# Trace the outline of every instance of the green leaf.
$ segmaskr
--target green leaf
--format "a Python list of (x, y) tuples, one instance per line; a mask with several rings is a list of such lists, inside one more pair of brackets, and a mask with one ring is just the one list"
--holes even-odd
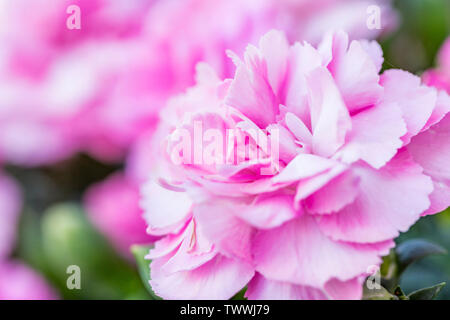
[(366, 284), (364, 284), (363, 289), (363, 300), (399, 300), (398, 296), (393, 295), (387, 290), (384, 287), (380, 286), (380, 288), (376, 289), (369, 289)]
[[(52, 274), (64, 298), (69, 299), (146, 299), (150, 298), (142, 284), (139, 275), (132, 265), (117, 253), (104, 237), (96, 231), (86, 218), (80, 206), (73, 204), (61, 204), (53, 207), (46, 212), (41, 220), (42, 236), (42, 251), (45, 258), (48, 262), (49, 270)], [(81, 271), (81, 289), (72, 289), (67, 288), (68, 268), (71, 264), (79, 267)]]
[(244, 287), (243, 289), (239, 291), (236, 295), (235, 295), (229, 300), (247, 300), (247, 298), (245, 298), (245, 294), (247, 289), (247, 287)]
[(398, 270), (397, 256), (394, 249), (391, 249), (389, 255), (383, 257), (383, 262), (380, 267), (381, 281), (381, 285), (389, 291), (389, 292), (393, 292), (396, 287), (398, 286), (399, 280), (398, 274), (397, 270)]
[(446, 284), (447, 283), (443, 282), (436, 285), (430, 287), (417, 290), (409, 294), (408, 297), (411, 300), (432, 300), (437, 297), (437, 296)]
[(421, 259), (427, 256), (435, 254), (446, 254), (447, 252), (445, 249), (438, 245), (424, 240), (418, 239), (412, 239), (404, 242), (397, 246), (396, 250), (398, 262), (398, 274), (400, 274), (410, 265), (416, 261)]
[(155, 300), (163, 300), (155, 294), (152, 289), (149, 282), (151, 280), (150, 273), (150, 262), (152, 262), (144, 257), (149, 253), (149, 250), (154, 246), (134, 245), (130, 248), (135, 258), (138, 268), (141, 279), (145, 287), (151, 296)]

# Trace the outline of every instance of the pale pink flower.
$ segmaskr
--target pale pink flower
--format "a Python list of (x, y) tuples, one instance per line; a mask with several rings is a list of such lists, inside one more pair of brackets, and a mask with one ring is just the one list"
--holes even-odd
[[(338, 32), (327, 35), (317, 49), (305, 42), (290, 45), (282, 32), (272, 31), (262, 37), (258, 47), (249, 44), (242, 60), (232, 52), (228, 53), (237, 68), (234, 77), (223, 81), (206, 65), (198, 65), (197, 84), (183, 95), (173, 98), (161, 115), (161, 124), (158, 130), (166, 138), (162, 141), (161, 158), (142, 190), (142, 203), (150, 234), (164, 236), (151, 251), (151, 284), (156, 293), (167, 299), (228, 299), (248, 284), (246, 296), (251, 299), (360, 299), (362, 294), (362, 282), (373, 265), (378, 265), (394, 244), (393, 239), (407, 230), (424, 214), (434, 213), (450, 205), (448, 171), (450, 137), (446, 119), (441, 120), (450, 110), (449, 95), (421, 84), (418, 77), (402, 70), (389, 70), (379, 75), (383, 61), (382, 50), (376, 42), (350, 41), (346, 33)], [(197, 123), (202, 123), (202, 133), (214, 129), (222, 138), (231, 129), (238, 138), (231, 146), (235, 155), (225, 148), (226, 140), (211, 152), (211, 140), (196, 136)], [(256, 136), (279, 143), (276, 160), (273, 152)], [(191, 135), (192, 141), (180, 145), (180, 133)], [(256, 158), (247, 150), (260, 151)], [(213, 155), (226, 155), (227, 162)], [(270, 176), (263, 169), (275, 170)]]
[(123, 255), (129, 258), (131, 257), (130, 246), (134, 244), (146, 244), (154, 241), (155, 238), (146, 234), (146, 228), (144, 220), (142, 216), (143, 212), (139, 207), (139, 189), (137, 184), (123, 174), (117, 173), (107, 178), (106, 180), (94, 185), (88, 189), (84, 199), (84, 205), (89, 218), (93, 223), (111, 242)]

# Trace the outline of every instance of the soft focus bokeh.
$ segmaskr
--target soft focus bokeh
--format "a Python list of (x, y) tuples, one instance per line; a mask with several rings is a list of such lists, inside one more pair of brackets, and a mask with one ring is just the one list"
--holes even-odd
[[(275, 28), (285, 31), (290, 41), (303, 40), (316, 44), (324, 32), (331, 28), (343, 28), (354, 38), (379, 39), (385, 55), (384, 69), (400, 68), (421, 75), (429, 69), (448, 80), (446, 89), (450, 92), (450, 61), (447, 75), (443, 76), (439, 64), (438, 53), (450, 33), (450, 1), (443, 0), (201, 0), (0, 0), (0, 299), (149, 299), (148, 294), (139, 276), (130, 248), (131, 244), (148, 244), (157, 238), (147, 235), (139, 203), (139, 187), (152, 168), (156, 150), (153, 144), (158, 137), (156, 126), (168, 98), (194, 84), (195, 64), (206, 60), (224, 77), (233, 76), (234, 67), (227, 57), (226, 49), (241, 55), (247, 43), (253, 43), (268, 30)], [(450, 283), (450, 255), (427, 258), (408, 269), (402, 280), (402, 288), (407, 292), (444, 281)], [(398, 243), (412, 238), (425, 238), (450, 250), (450, 209), (440, 215), (424, 217), (407, 233), (400, 236)], [(371, 3), (381, 6), (382, 30), (368, 30), (366, 9)], [(82, 290), (68, 290), (66, 283), (69, 265), (79, 265), (82, 276)], [(68, 30), (66, 8), (74, 4), (81, 8), (81, 29)], [(438, 298), (450, 300), (450, 284)], [(424, 80), (435, 75), (426, 73)]]

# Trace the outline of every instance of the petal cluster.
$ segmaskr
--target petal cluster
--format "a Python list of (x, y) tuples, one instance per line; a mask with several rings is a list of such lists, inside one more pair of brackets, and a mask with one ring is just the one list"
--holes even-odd
[(450, 110), (448, 94), (422, 84), (418, 77), (402, 70), (389, 70), (380, 74), (383, 59), (381, 47), (374, 41), (351, 41), (345, 32), (329, 33), (316, 48), (306, 42), (290, 44), (283, 32), (270, 31), (260, 39), (258, 46), (248, 45), (242, 58), (232, 52), (227, 53), (237, 68), (233, 78), (221, 80), (208, 65), (200, 64), (197, 68), (197, 84), (172, 100), (161, 114), (161, 156), (157, 171), (142, 189), (142, 205), (150, 234), (163, 236), (150, 252), (152, 287), (159, 296), (169, 299), (190, 299), (201, 298), (228, 299), (247, 285), (246, 296), (251, 299), (359, 299), (362, 294), (362, 282), (368, 273), (394, 245), (393, 239), (413, 225), (422, 215), (435, 213), (449, 206), (448, 189), (450, 185), (448, 170), (450, 140), (447, 114)]

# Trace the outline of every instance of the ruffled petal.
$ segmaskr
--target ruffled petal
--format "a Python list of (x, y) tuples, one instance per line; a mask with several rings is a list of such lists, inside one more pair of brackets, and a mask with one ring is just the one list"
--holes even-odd
[(142, 191), (143, 199), (141, 202), (141, 206), (144, 210), (144, 217), (149, 226), (148, 231), (155, 235), (159, 235), (171, 232), (177, 232), (184, 223), (190, 212), (192, 206), (192, 202), (187, 193), (169, 190), (164, 188), (154, 181), (152, 180), (143, 186)]
[(355, 201), (340, 211), (331, 215), (322, 216), (319, 221), (320, 229), (332, 239), (360, 243), (370, 243), (383, 241), (397, 237), (399, 233), (407, 231), (420, 217), (423, 212), (430, 207), (429, 195), (433, 189), (432, 180), (422, 173), (422, 168), (413, 161), (406, 151), (403, 151), (384, 167), (378, 170), (365, 166), (354, 168), (354, 172), (360, 177), (359, 194)]
[(374, 244), (356, 244), (334, 241), (325, 235), (319, 228), (314, 218), (308, 215), (303, 216), (287, 223), (277, 228), (266, 231), (259, 231), (254, 240), (254, 254), (256, 266), (256, 270), (268, 279), (288, 282), (300, 285), (317, 287), (321, 288), (331, 279), (336, 278), (342, 281), (346, 281), (358, 276), (366, 271), (369, 265), (378, 265), (381, 261), (381, 256), (385, 255), (394, 244), (392, 241), (388, 241)]
[(361, 112), (352, 117), (352, 130), (349, 134), (345, 145), (334, 157), (346, 163), (353, 163), (361, 159), (377, 169), (385, 165), (397, 152), (403, 143), (401, 138), (406, 132), (405, 122), (403, 120), (401, 111), (396, 104), (384, 104), (384, 103)]
[(224, 300), (229, 299), (244, 287), (254, 275), (254, 270), (250, 264), (233, 259), (220, 255), (216, 255), (213, 259), (199, 267), (190, 271), (182, 271), (167, 275), (156, 274), (152, 271), (157, 269), (160, 261), (156, 260), (152, 262), (151, 266), (152, 274), (152, 280), (150, 280), (150, 284), (157, 295), (165, 299), (180, 300)]

